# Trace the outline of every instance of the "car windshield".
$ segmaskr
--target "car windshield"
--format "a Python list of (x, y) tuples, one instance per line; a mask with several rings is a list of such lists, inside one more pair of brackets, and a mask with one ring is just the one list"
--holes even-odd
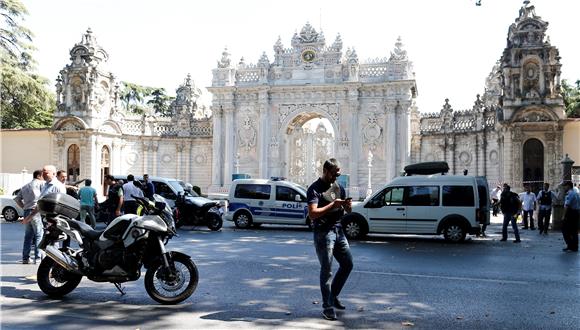
[(179, 192), (177, 193), (183, 193), (186, 195), (188, 195), (194, 197), (199, 197), (199, 196), (195, 191), (187, 189), (187, 188), (186, 184), (182, 181), (169, 181), (169, 184), (173, 187)]

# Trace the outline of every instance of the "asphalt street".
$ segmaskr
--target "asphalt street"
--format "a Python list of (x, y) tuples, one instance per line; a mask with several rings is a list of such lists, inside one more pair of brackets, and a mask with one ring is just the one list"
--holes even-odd
[(559, 232), (540, 237), (537, 231), (522, 230), (522, 244), (513, 244), (513, 234), (507, 242), (499, 242), (501, 229), (497, 217), (489, 228), (487, 238), (469, 238), (464, 244), (448, 244), (439, 236), (372, 235), (363, 241), (351, 241), (351, 248), (356, 265), (340, 297), (347, 308), (334, 322), (322, 319), (318, 275), (319, 267), (312, 242), (312, 234), (305, 227), (265, 226), (259, 229), (239, 230), (227, 221), (220, 232), (212, 232), (204, 228), (183, 228), (167, 247), (189, 254), (199, 267), (200, 279), (196, 292), (187, 301), (175, 306), (161, 306), (151, 299), (144, 290), (143, 279), (125, 284), (126, 295), (122, 296), (112, 284), (90, 282), (85, 278), (77, 289), (61, 300), (50, 300), (38, 288), (35, 277), (37, 265), (21, 265), (22, 224), (1, 222), (1, 327), (5, 329), (290, 329), (580, 329), (580, 254), (562, 252), (563, 242)]

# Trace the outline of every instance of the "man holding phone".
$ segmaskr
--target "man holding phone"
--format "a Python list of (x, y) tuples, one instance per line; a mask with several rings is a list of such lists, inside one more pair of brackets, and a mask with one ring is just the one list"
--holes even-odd
[[(348, 242), (341, 226), (340, 221), (344, 214), (351, 212), (351, 198), (346, 198), (346, 190), (335, 181), (340, 174), (340, 168), (337, 160), (332, 158), (325, 161), (323, 165), (323, 174), (318, 180), (311, 184), (307, 191), (308, 213), (314, 228), (314, 244), (321, 267), (320, 274), (320, 285), (322, 296), (323, 317), (328, 320), (336, 320), (335, 309), (345, 310), (345, 306), (341, 303), (338, 297), (353, 267), (353, 261)], [(337, 261), (340, 267), (332, 280), (332, 267), (333, 256)]]

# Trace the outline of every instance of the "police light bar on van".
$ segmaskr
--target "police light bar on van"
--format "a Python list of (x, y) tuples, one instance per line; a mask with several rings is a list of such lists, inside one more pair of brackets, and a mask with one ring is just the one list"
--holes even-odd
[(271, 177), (270, 180), (273, 181), (284, 181), (287, 179), (284, 177)]

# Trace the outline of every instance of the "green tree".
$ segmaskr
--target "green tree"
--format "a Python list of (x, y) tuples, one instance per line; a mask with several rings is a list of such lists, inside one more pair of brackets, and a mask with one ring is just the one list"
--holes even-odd
[(163, 88), (157, 88), (150, 93), (152, 98), (147, 101), (147, 104), (152, 106), (156, 114), (162, 116), (168, 117), (172, 115), (170, 110), (170, 106), (171, 102), (176, 98), (174, 97), (168, 96)]
[(34, 73), (34, 61), (31, 54), (34, 49), (32, 42), (33, 33), (20, 23), (28, 13), (24, 5), (18, 0), (0, 0), (0, 19), (3, 23), (0, 27), (0, 76), (1, 80), (0, 89), (1, 128), (34, 128), (47, 127), (51, 125), (54, 111), (56, 106), (54, 93), (50, 92), (48, 80)]
[(568, 83), (567, 80), (562, 80), (562, 95), (564, 100), (565, 110), (568, 117), (576, 117), (576, 118), (580, 117), (580, 80), (576, 80), (575, 85), (577, 86), (573, 86)]
[(124, 103), (126, 111), (129, 113), (143, 114), (145, 110), (145, 102), (146, 98), (150, 96), (155, 89), (155, 88), (139, 85), (134, 83), (126, 82), (122, 82), (123, 86), (120, 98), (123, 103)]

